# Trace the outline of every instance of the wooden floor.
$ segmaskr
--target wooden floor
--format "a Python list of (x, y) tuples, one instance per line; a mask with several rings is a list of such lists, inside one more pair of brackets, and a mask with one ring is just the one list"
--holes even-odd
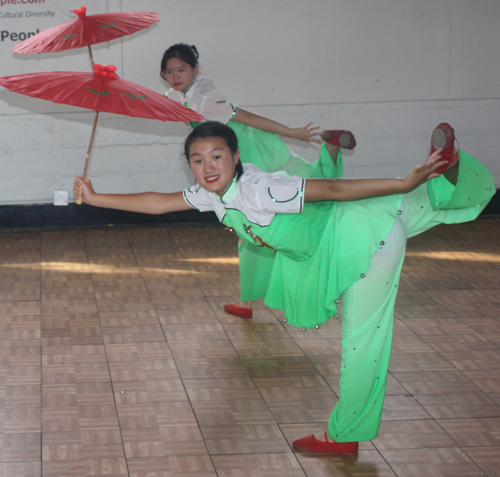
[(220, 227), (200, 227), (0, 232), (0, 477), (130, 476), (135, 477), (320, 477), (332, 476), (381, 477), (421, 477), (500, 476), (500, 219), (486, 218), (469, 224), (439, 227), (409, 242), (396, 315), (395, 337), (383, 421), (378, 439), (361, 444), (358, 456), (308, 457), (292, 453), (290, 442), (309, 433), (323, 433), (332, 408), (337, 401), (340, 321), (333, 319), (319, 330), (300, 331), (284, 324), (280, 313), (259, 303), (253, 320), (243, 320), (223, 313), (222, 305), (238, 298), (238, 276), (235, 238)]

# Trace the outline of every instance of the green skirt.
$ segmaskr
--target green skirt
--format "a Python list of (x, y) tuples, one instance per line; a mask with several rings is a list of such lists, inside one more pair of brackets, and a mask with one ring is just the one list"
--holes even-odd
[[(227, 124), (237, 135), (241, 161), (252, 163), (265, 172), (285, 171), (289, 175), (295, 175), (307, 178), (330, 178), (341, 177), (343, 173), (343, 165), (340, 151), (335, 165), (324, 145), (321, 147), (319, 159), (313, 163), (309, 162), (297, 155), (275, 134), (263, 131), (241, 123), (231, 121)], [(251, 243), (240, 241), (238, 247), (240, 283), (240, 300), (249, 301), (265, 297), (274, 262), (274, 251), (257, 247)]]

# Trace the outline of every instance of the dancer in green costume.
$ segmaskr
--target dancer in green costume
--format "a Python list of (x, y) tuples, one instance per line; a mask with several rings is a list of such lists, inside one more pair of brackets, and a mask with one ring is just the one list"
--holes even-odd
[[(264, 117), (256, 115), (232, 104), (219, 90), (212, 79), (199, 74), (198, 52), (195, 46), (181, 43), (173, 45), (166, 50), (162, 58), (160, 73), (170, 86), (166, 96), (204, 115), (207, 119), (222, 122), (232, 128), (237, 135), (242, 163), (253, 163), (265, 172), (283, 171), (290, 175), (295, 175), (307, 178), (331, 178), (342, 177), (342, 160), (339, 145), (351, 149), (355, 146), (355, 140), (351, 133), (344, 131), (331, 132), (322, 135), (331, 142), (322, 145), (319, 159), (314, 163), (310, 163), (294, 153), (277, 135), (309, 142), (321, 143), (317, 138), (320, 134), (311, 123), (303, 127), (291, 128)], [(265, 297), (275, 255), (273, 250), (256, 246), (248, 242), (240, 241), (238, 248), (240, 264), (240, 303), (225, 306), (226, 311), (247, 318), (252, 316), (252, 301)], [(194, 128), (200, 123), (190, 123)]]
[[(319, 328), (323, 322), (336, 313), (337, 300), (342, 294), (342, 357), (339, 401), (333, 410), (328, 429), (323, 439), (310, 436), (292, 442), (297, 451), (316, 453), (353, 453), (358, 451), (358, 442), (376, 437), (380, 424), (389, 362), (395, 301), (407, 238), (443, 223), (456, 223), (474, 220), (495, 192), (491, 174), (465, 152), (455, 150), (453, 129), (447, 124), (440, 124), (432, 134), (433, 151), (426, 163), (413, 169), (404, 179), (304, 179), (298, 176), (286, 177), (265, 173), (252, 164), (241, 165), (236, 137), (231, 128), (219, 123), (207, 122), (195, 129), (186, 139), (185, 152), (198, 184), (181, 193), (95, 194), (89, 179), (75, 178), (74, 195), (90, 205), (147, 213), (158, 214), (195, 208), (201, 211), (214, 211), (222, 222), (246, 241), (275, 249), (276, 258), (266, 300), (270, 306), (282, 308), (287, 322), (303, 328)], [(435, 170), (444, 170), (440, 176)]]

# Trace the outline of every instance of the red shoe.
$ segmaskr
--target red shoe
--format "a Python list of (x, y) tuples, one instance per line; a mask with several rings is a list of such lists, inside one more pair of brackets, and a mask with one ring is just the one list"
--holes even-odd
[(317, 454), (353, 454), (358, 452), (359, 444), (358, 442), (336, 442), (329, 439), (326, 431), (325, 434), (326, 442), (317, 440), (314, 435), (310, 435), (304, 438), (296, 440), (292, 443), (292, 447), (296, 450), (304, 453)]
[(336, 145), (349, 150), (353, 149), (356, 145), (356, 141), (354, 136), (351, 131), (341, 130), (327, 130), (322, 133), (322, 139), (329, 144)]
[(247, 308), (239, 307), (238, 305), (234, 304), (227, 304), (229, 305), (224, 305), (224, 310), (228, 313), (238, 316), (242, 318), (252, 318), (253, 314), (253, 310), (251, 308)]
[(455, 148), (455, 138), (454, 129), (447, 123), (440, 123), (434, 130), (431, 137), (431, 149), (430, 154), (434, 153), (435, 149), (443, 148), (440, 161), (444, 160), (448, 162), (439, 167), (436, 171), (437, 173), (441, 174), (453, 165), (458, 159), (458, 152)]

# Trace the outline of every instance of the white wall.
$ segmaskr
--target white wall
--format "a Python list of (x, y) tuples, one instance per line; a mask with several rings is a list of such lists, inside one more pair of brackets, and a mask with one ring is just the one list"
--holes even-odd
[[(461, 147), (488, 165), (500, 187), (500, 92), (500, 48), (500, 1), (491, 0), (266, 0), (86, 0), (89, 14), (110, 11), (155, 11), (161, 15), (160, 21), (149, 29), (115, 41), (93, 47), (95, 62), (118, 65), (118, 75), (162, 93), (167, 88), (158, 76), (162, 52), (174, 42), (186, 42), (198, 46), (203, 74), (211, 76), (234, 103), (292, 126), (314, 121), (323, 128), (349, 128), (355, 133), (359, 147), (346, 154), (346, 176), (401, 176), (413, 165), (426, 158), (432, 129), (440, 122), (449, 121), (455, 128)], [(0, 204), (44, 203), (53, 201), (53, 190), (70, 190), (74, 173), (81, 175), (94, 113), (14, 94), (0, 87)], [(88, 173), (99, 191), (177, 190), (193, 183), (191, 175), (180, 153), (182, 141), (189, 130), (184, 124), (127, 118), (103, 113), (100, 117)], [(14, 55), (11, 50), (15, 43), (6, 41), (0, 43), (0, 75), (59, 70), (90, 70), (86, 49), (44, 55)], [(73, 17), (65, 11), (82, 6), (80, 1), (45, 0), (44, 6), (29, 6), (33, 10), (55, 10), (54, 19), (44, 19), (44, 29)], [(291, 142), (293, 148), (312, 161), (317, 154), (317, 148)], [(0, 7), (0, 14), (10, 10), (8, 5)], [(7, 22), (0, 18), (0, 31)]]

